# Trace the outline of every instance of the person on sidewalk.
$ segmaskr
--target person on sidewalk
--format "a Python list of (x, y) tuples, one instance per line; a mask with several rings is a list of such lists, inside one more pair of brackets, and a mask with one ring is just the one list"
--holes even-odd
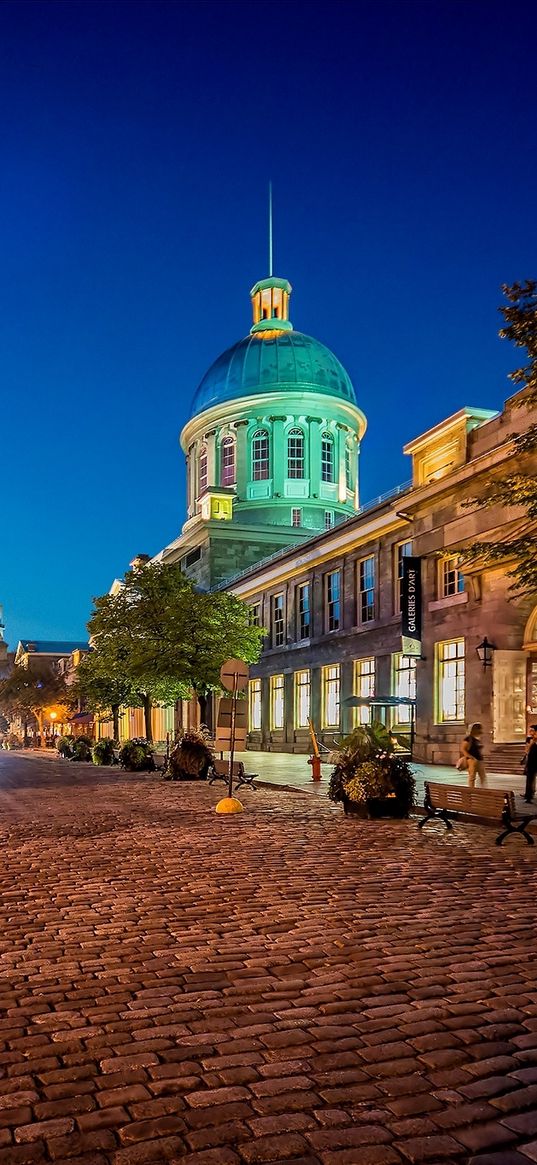
[(470, 728), (468, 734), (464, 739), (461, 746), (461, 754), (466, 757), (468, 766), (468, 783), (470, 787), (475, 787), (476, 777), (479, 776), (481, 786), (485, 787), (487, 782), (484, 762), (483, 757), (483, 750), (481, 741), (482, 727), (481, 723), (473, 723)]
[(530, 725), (530, 739), (525, 759), (524, 770), (526, 776), (525, 803), (532, 803), (534, 797), (537, 772), (537, 725)]

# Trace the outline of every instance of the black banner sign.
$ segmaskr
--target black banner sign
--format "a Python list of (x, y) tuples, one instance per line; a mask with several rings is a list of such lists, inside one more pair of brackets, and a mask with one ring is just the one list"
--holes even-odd
[(422, 602), (421, 585), (421, 559), (413, 556), (402, 556), (402, 654), (405, 656), (420, 657), (422, 652), (421, 633)]

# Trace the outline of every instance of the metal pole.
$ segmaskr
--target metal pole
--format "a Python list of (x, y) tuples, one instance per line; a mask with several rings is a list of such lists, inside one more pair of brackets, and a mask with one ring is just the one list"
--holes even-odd
[(233, 675), (232, 704), (231, 717), (230, 750), (229, 757), (228, 780), (228, 797), (232, 799), (233, 791), (233, 767), (235, 744), (236, 712), (238, 684), (239, 675), (235, 672)]

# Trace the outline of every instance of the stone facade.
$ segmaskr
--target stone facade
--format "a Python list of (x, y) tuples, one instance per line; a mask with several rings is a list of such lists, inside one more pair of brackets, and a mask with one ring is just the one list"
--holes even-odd
[[(227, 584), (227, 588), (248, 602), (268, 635), (260, 662), (251, 669), (251, 748), (307, 752), (311, 744), (305, 714), (309, 679), (309, 713), (319, 737), (328, 744), (369, 712), (344, 704), (351, 695), (384, 697), (412, 693), (413, 678), (407, 673), (415, 668), (416, 712), (415, 758), (429, 763), (454, 762), (468, 722), (481, 721), (489, 756), (524, 742), (527, 720), (537, 716), (537, 648), (531, 599), (512, 598), (506, 566), (483, 569), (477, 563), (462, 576), (456, 565), (460, 549), (478, 539), (498, 539), (524, 518), (518, 510), (466, 508), (468, 498), (485, 493), (490, 478), (516, 470), (511, 436), (533, 420), (517, 398), (510, 399), (500, 415), (465, 408), (405, 448), (413, 460), (413, 486), (332, 529)], [(422, 658), (411, 664), (401, 658), (400, 571), (401, 554), (410, 552), (421, 559), (423, 602)], [(300, 603), (305, 585), (309, 587), (310, 627), (307, 636), (300, 624)], [(476, 650), (485, 637), (495, 646), (491, 667), (484, 668)], [(408, 732), (408, 710), (388, 712), (395, 731)], [(339, 716), (337, 712), (337, 680), (339, 684)]]

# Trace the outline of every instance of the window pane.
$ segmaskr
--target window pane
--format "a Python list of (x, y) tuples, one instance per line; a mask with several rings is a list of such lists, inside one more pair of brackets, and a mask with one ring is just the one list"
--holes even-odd
[(259, 430), (254, 435), (252, 439), (252, 480), (257, 481), (269, 479), (269, 438), (268, 433), (264, 430)]
[[(397, 698), (416, 699), (416, 658), (406, 657), (399, 653), (393, 656), (393, 693)], [(396, 724), (407, 724), (411, 722), (411, 707), (403, 706), (394, 708), (392, 720)]]
[(334, 481), (334, 440), (330, 434), (324, 433), (322, 437), (321, 466), (321, 481), (330, 483)]
[(340, 712), (340, 669), (338, 665), (322, 668), (323, 694), (323, 727), (330, 727), (339, 728)]
[(270, 682), (271, 710), (271, 729), (283, 729), (284, 725), (284, 675), (276, 675), (271, 677)]
[(334, 631), (339, 629), (341, 624), (341, 577), (339, 571), (329, 573), (326, 577), (326, 623), (327, 631)]
[(284, 596), (282, 594), (272, 597), (272, 646), (277, 647), (282, 646), (284, 642)]
[(206, 447), (205, 447), (200, 451), (199, 462), (199, 491), (200, 496), (206, 489), (208, 484), (208, 460)]
[(302, 584), (297, 588), (298, 612), (298, 637), (301, 641), (310, 637), (310, 589), (309, 584)]
[(288, 477), (292, 479), (304, 478), (304, 437), (302, 431), (298, 429), (291, 429), (288, 435)]
[(221, 444), (221, 484), (224, 486), (231, 486), (235, 481), (235, 443), (233, 438), (229, 437), (224, 439)]
[[(375, 659), (370, 657), (355, 661), (354, 672), (354, 694), (363, 699), (372, 698), (375, 694)], [(355, 724), (365, 724), (371, 722), (372, 716), (372, 710), (366, 705), (355, 709)]]
[(463, 722), (465, 717), (465, 670), (464, 639), (436, 643), (436, 694), (438, 722)]
[(308, 727), (308, 720), (310, 716), (310, 674), (309, 669), (295, 673), (295, 726), (298, 728)]
[(249, 686), (249, 731), (261, 730), (261, 679), (255, 679), (250, 681)]
[(462, 572), (459, 568), (459, 562), (458, 557), (453, 556), (443, 560), (441, 564), (441, 576), (440, 597), (447, 597), (464, 592), (465, 586), (464, 577)]
[(359, 567), (359, 621), (364, 624), (375, 619), (375, 561), (373, 556), (360, 562)]

